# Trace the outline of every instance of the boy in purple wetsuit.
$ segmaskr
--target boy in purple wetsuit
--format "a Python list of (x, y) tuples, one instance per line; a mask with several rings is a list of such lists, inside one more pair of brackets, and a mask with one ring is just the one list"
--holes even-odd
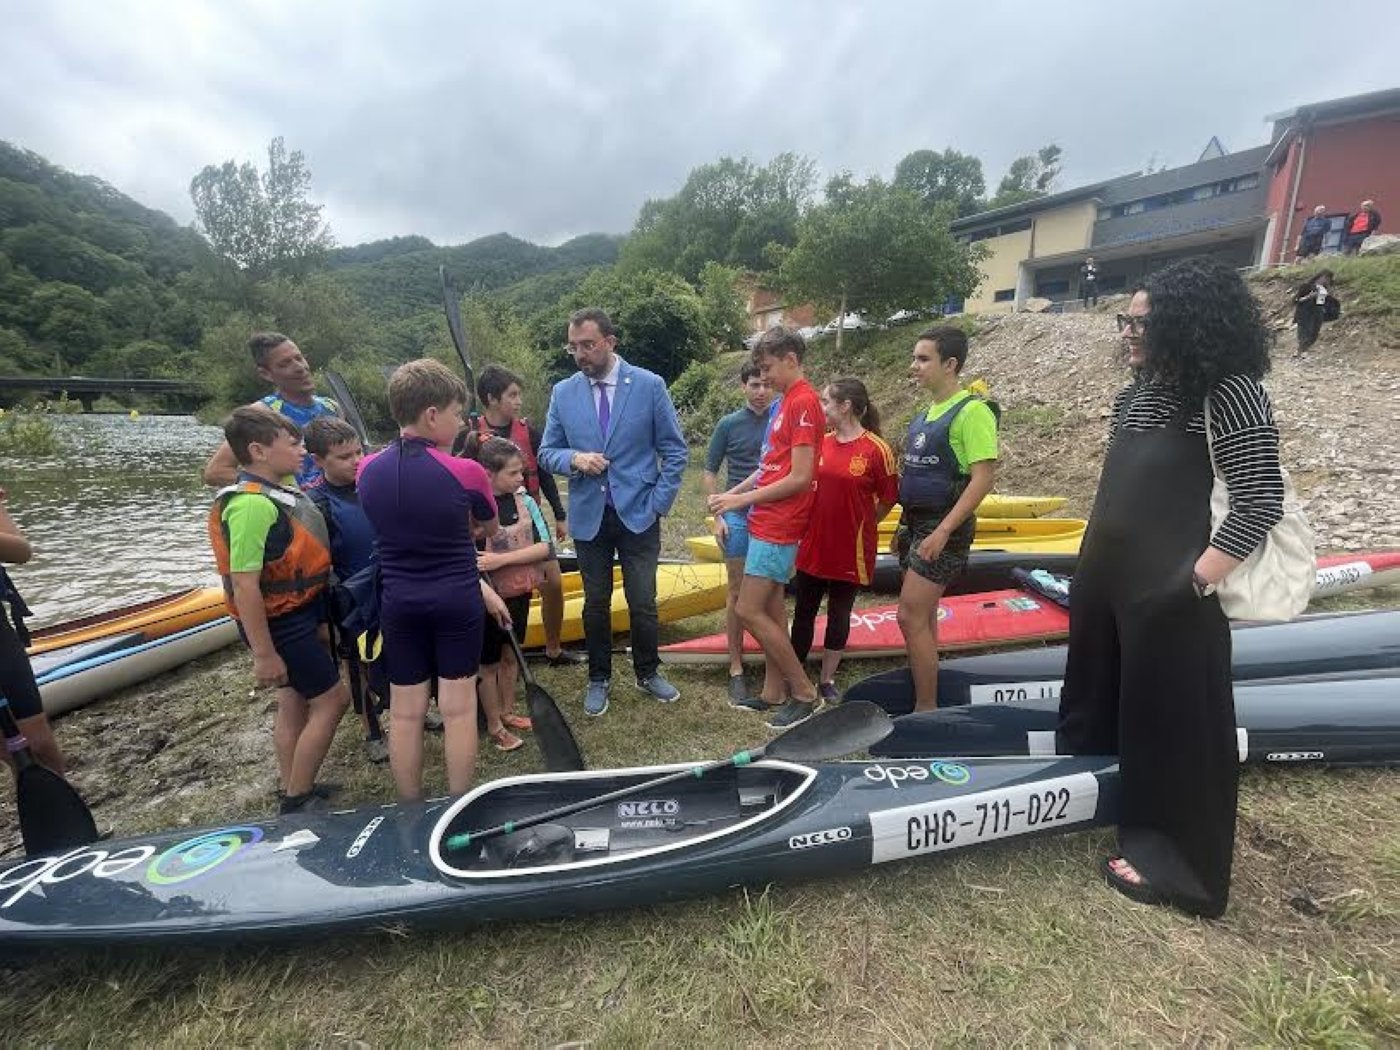
[(475, 536), (492, 536), (498, 529), (496, 503), (489, 477), (480, 464), (447, 454), (458, 430), (467, 393), (464, 382), (439, 362), (425, 359), (403, 364), (389, 379), (389, 412), (401, 427), (400, 439), (361, 463), (357, 485), (361, 505), (377, 535), (382, 579), (381, 629), (391, 693), (390, 768), (401, 800), (422, 798), (423, 717), (427, 709), (432, 677), (438, 678), (438, 705), (444, 722), (444, 745), (449, 791), (461, 795), (471, 787), (478, 746), (476, 684), (485, 615), (488, 611), (507, 629), (510, 622), (504, 604), (478, 577)]

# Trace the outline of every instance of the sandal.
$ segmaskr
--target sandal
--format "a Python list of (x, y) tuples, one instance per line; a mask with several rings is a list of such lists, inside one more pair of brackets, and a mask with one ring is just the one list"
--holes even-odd
[(1167, 903), (1166, 898), (1152, 888), (1145, 878), (1131, 863), (1121, 856), (1105, 857), (1100, 864), (1100, 869), (1108, 884), (1114, 889), (1135, 902), (1148, 905), (1162, 905)]
[(487, 733), (496, 749), (502, 752), (511, 752), (523, 746), (524, 742), (521, 738), (515, 735), (502, 725), (501, 729)]
[(530, 718), (512, 713), (502, 715), (502, 721), (504, 725), (516, 730), (529, 731), (533, 730), (533, 724)]

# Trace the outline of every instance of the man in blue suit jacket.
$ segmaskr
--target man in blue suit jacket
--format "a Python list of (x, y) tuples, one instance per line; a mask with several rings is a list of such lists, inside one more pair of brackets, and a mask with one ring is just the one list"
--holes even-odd
[(666, 385), (657, 374), (629, 364), (615, 353), (616, 333), (609, 316), (598, 308), (576, 311), (569, 320), (567, 348), (580, 371), (553, 388), (537, 459), (545, 470), (569, 476), (569, 528), (575, 540), (584, 593), (583, 622), (590, 669), (584, 711), (597, 717), (606, 711), (610, 697), (612, 568), (615, 555), (620, 564), (630, 617), (632, 653), (638, 688), (665, 704), (678, 699), (679, 693), (659, 672), (656, 573), (660, 550), (660, 517), (668, 513), (677, 496), (689, 454)]

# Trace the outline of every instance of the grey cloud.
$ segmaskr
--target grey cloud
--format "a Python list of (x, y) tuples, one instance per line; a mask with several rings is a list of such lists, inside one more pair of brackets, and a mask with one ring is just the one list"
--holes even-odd
[(771, 0), (767, 2), (522, 2), (514, 6), (446, 3), (88, 3), (0, 0), (0, 134), (76, 171), (96, 173), (144, 202), (189, 220), (188, 182), (200, 166), (230, 158), (259, 160), (274, 134), (305, 152), (328, 217), (342, 243), (414, 232), (449, 244), (502, 230), (545, 243), (592, 230), (626, 231), (645, 198), (675, 192), (691, 168), (729, 153), (764, 160), (786, 149), (808, 154), (823, 170), (885, 175), (912, 148), (951, 146), (981, 156), (993, 186), (1012, 158), (1053, 140), (1065, 149), (1064, 187), (1133, 170), (1147, 162), (1187, 164), (1214, 133), (1235, 150), (1266, 140), (1265, 114), (1305, 102), (1391, 86), (1386, 43), (1400, 31), (1400, 8), (1385, 1), (1350, 5), (1342, 28), (1367, 24), (1367, 34), (1347, 34), (1348, 61), (1327, 60), (1313, 3), (1124, 5), (1094, 2), (1043, 8), (997, 0), (969, 4)]

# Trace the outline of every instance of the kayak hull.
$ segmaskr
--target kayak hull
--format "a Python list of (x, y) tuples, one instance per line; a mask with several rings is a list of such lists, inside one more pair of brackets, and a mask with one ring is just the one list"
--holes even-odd
[[(661, 563), (657, 568), (657, 605), (659, 622), (667, 623), (725, 608), (727, 577), (723, 564), (686, 563)], [(578, 573), (563, 573), (564, 609), (561, 639), (566, 643), (584, 639), (582, 581)], [(611, 621), (613, 634), (624, 633), (630, 629), (630, 615), (622, 585), (620, 569), (614, 568), (614, 587), (611, 599)], [(524, 647), (529, 648), (544, 647), (545, 639), (539, 595), (532, 598)]]
[[(1392, 676), (1300, 682), (1288, 681), (1239, 685), (1234, 692), (1240, 762), (1260, 764), (1400, 765), (1400, 671)], [(997, 704), (980, 703), (895, 718), (893, 733), (871, 748), (872, 755), (901, 758), (928, 755), (988, 756), (993, 755), (1055, 755), (1058, 700), (1038, 697), (1030, 700)]]
[[(1310, 617), (1282, 624), (1237, 625), (1232, 635), (1234, 681), (1238, 684), (1252, 680), (1314, 676), (1349, 676), (1363, 671), (1400, 669), (1400, 610)], [(957, 658), (939, 664), (939, 706), (1058, 697), (1067, 653), (1065, 645)], [(845, 699), (875, 702), (892, 715), (908, 714), (913, 708), (913, 682), (908, 666), (871, 676), (850, 686)]]
[(956, 763), (837, 763), (807, 766), (766, 760), (581, 813), (538, 830), (454, 849), (447, 840), (504, 814), (525, 815), (688, 766), (538, 775), (494, 781), (457, 800), (278, 818), (108, 842), (9, 865), (0, 871), (0, 953), (77, 945), (172, 944), (305, 937), (388, 925), (439, 928), (515, 919), (529, 920), (651, 904), (770, 882), (807, 879), (1015, 838), (1064, 832), (1114, 822), (1117, 811), (1117, 775), (1114, 760), (1085, 758), (996, 758)]
[(222, 590), (216, 587), (193, 588), (163, 597), (129, 605), (114, 610), (31, 630), (30, 656), (115, 635), (138, 632), (149, 641), (210, 622), (227, 614)]

